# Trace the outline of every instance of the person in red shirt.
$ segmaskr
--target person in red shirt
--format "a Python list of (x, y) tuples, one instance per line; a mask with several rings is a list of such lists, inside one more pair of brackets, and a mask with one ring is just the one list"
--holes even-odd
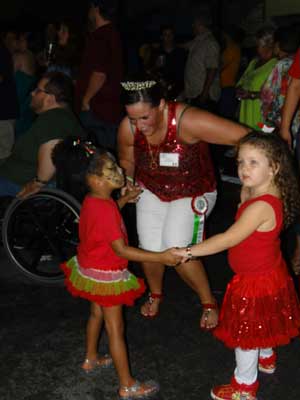
[[(128, 115), (121, 122), (118, 133), (118, 148), (120, 164), (125, 170), (127, 177), (127, 186), (131, 188), (133, 180), (144, 189), (136, 206), (138, 240), (140, 248), (157, 251), (174, 246), (180, 247), (203, 239), (207, 218), (215, 205), (217, 194), (213, 163), (207, 143), (235, 145), (240, 138), (250, 130), (243, 126), (181, 102), (166, 101), (160, 83), (146, 75), (132, 78), (122, 82), (121, 98)], [(201, 329), (212, 329), (217, 325), (218, 317), (217, 302), (210, 289), (206, 273), (201, 260), (197, 259), (178, 265), (176, 271), (183, 281), (195, 291), (202, 304), (202, 313), (199, 324)], [(149, 286), (149, 298), (141, 307), (141, 315), (145, 318), (156, 318), (159, 314), (163, 296), (163, 281), (165, 266), (160, 263), (143, 263), (142, 267)]]
[(279, 237), (281, 230), (291, 224), (300, 210), (299, 196), (292, 158), (285, 142), (275, 134), (253, 131), (241, 139), (238, 149), (237, 163), (239, 177), (242, 183), (241, 202), (236, 215), (235, 223), (226, 231), (210, 238), (201, 243), (178, 250), (177, 254), (188, 260), (194, 257), (211, 255), (228, 249), (229, 263), (235, 274), (227, 288), (220, 313), (219, 324), (213, 333), (216, 337), (235, 350), (236, 366), (230, 384), (213, 387), (211, 397), (216, 400), (229, 400), (240, 399), (255, 400), (258, 387), (258, 371), (270, 374), (274, 373), (276, 368), (276, 354), (272, 347), (285, 345), (294, 337), (299, 336), (300, 318), (300, 309), (292, 278), (289, 273), (281, 252)]
[[(300, 49), (298, 49), (293, 63), (289, 71), (289, 74), (292, 78), (290, 85), (288, 89), (287, 94), (282, 112), (282, 121), (281, 126), (280, 133), (283, 139), (287, 141), (290, 147), (292, 147), (292, 136), (290, 130), (291, 124), (295, 114), (297, 107), (299, 107), (300, 95)], [(296, 244), (293, 256), (291, 260), (292, 267), (297, 275), (300, 275), (300, 223), (299, 221), (294, 225), (296, 236)], [(298, 163), (299, 170), (300, 172), (300, 132), (298, 132), (296, 139), (296, 146), (295, 151)]]
[(88, 38), (80, 67), (76, 84), (76, 108), (80, 115), (81, 122), (85, 128), (93, 134), (99, 145), (107, 148), (114, 149), (116, 144), (116, 136), (117, 126), (121, 118), (120, 89), (120, 80), (122, 79), (123, 71), (122, 49), (119, 33), (115, 30), (112, 20), (114, 14), (116, 10), (116, 2), (111, 0), (91, 0), (88, 16), (91, 32)]
[[(133, 275), (128, 269), (128, 260), (155, 262), (162, 262), (168, 265), (175, 265), (180, 261), (179, 257), (173, 255), (174, 249), (161, 252), (149, 252), (129, 246), (125, 226), (119, 210), (127, 201), (134, 200), (140, 193), (140, 189), (136, 187), (121, 196), (117, 205), (111, 196), (113, 191), (122, 187), (125, 182), (122, 169), (118, 166), (113, 156), (105, 150), (98, 150), (88, 142), (83, 142), (71, 137), (57, 145), (53, 153), (53, 160), (58, 167), (68, 159), (68, 163), (73, 163), (82, 165), (83, 170), (80, 175), (85, 179), (89, 192), (83, 202), (80, 215), (79, 230), (80, 242), (77, 249), (77, 254), (68, 261), (62, 264), (67, 289), (72, 295), (81, 297), (91, 302), (91, 312), (87, 325), (86, 348), (86, 356), (82, 366), (83, 371), (89, 373), (99, 368), (114, 364), (120, 381), (119, 398), (123, 399), (141, 397), (147, 397), (160, 389), (155, 381), (138, 382), (131, 374), (128, 361), (128, 356), (124, 336), (124, 325), (122, 311), (122, 305), (132, 305), (135, 299), (142, 295), (145, 289), (143, 280)], [(99, 337), (103, 322), (108, 335), (110, 355), (99, 356), (97, 350)]]

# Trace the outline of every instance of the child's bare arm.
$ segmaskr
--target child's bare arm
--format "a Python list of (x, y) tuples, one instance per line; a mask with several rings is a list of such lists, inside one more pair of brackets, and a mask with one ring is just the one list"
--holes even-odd
[(147, 251), (126, 245), (123, 239), (120, 238), (112, 242), (111, 245), (114, 251), (118, 256), (126, 259), (131, 261), (146, 262), (158, 262), (167, 265), (174, 266), (181, 262), (181, 257), (174, 254), (175, 249), (169, 249), (165, 251), (161, 252), (157, 252)]
[(203, 242), (190, 247), (188, 253), (185, 247), (174, 252), (179, 256), (187, 259), (191, 256), (202, 256), (214, 254), (223, 251), (236, 245), (241, 242), (262, 226), (274, 218), (274, 212), (270, 205), (263, 201), (258, 201), (246, 208), (238, 220), (226, 231), (224, 233), (218, 234), (208, 239)]

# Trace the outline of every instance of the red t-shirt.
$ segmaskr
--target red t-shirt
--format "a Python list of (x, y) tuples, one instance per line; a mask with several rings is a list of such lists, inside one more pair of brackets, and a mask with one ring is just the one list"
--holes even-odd
[(83, 56), (76, 84), (76, 108), (78, 112), (80, 111), (81, 103), (89, 82), (92, 72), (100, 72), (106, 74), (106, 80), (101, 88), (91, 100), (90, 104), (92, 112), (100, 119), (106, 122), (117, 124), (121, 118), (120, 89), (121, 91), (120, 82), (123, 76), (123, 70), (122, 49), (120, 36), (111, 23), (97, 29), (93, 32), (89, 36)]
[(77, 249), (77, 256), (80, 266), (84, 268), (96, 268), (111, 270), (117, 270), (127, 268), (128, 261), (116, 255), (111, 246), (112, 242), (118, 239), (123, 238), (126, 244), (128, 244), (126, 229), (120, 212), (116, 204), (112, 199), (106, 200), (93, 197), (89, 195), (83, 201), (80, 215), (79, 232), (80, 243)]
[(296, 53), (294, 61), (290, 69), (289, 70), (289, 75), (293, 78), (300, 79), (300, 49), (298, 49), (297, 53)]

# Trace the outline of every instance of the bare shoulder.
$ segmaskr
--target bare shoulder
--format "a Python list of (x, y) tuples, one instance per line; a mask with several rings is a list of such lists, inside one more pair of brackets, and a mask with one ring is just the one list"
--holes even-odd
[(50, 140), (41, 144), (39, 148), (39, 150), (45, 150), (43, 151), (52, 150), (56, 145), (57, 144), (63, 139), (54, 139)]
[[(204, 115), (208, 113), (207, 112), (198, 108), (185, 103), (178, 102), (176, 105), (176, 113), (177, 121), (182, 115), (182, 120), (187, 120), (191, 118), (198, 118), (204, 114)], [(185, 112), (184, 113), (184, 114), (181, 113)]]
[(257, 200), (246, 207), (243, 213), (245, 215), (256, 218), (260, 218), (262, 222), (266, 221), (273, 218), (275, 214), (274, 211), (273, 207), (267, 202), (263, 200)]
[(219, 117), (209, 112), (200, 109), (196, 107), (190, 106), (184, 103), (179, 103), (177, 110), (177, 121), (181, 120), (180, 121), (180, 130), (179, 134), (182, 139), (186, 142), (192, 144), (198, 142), (199, 140), (210, 141), (208, 132), (210, 131), (212, 126), (218, 127), (221, 122)]

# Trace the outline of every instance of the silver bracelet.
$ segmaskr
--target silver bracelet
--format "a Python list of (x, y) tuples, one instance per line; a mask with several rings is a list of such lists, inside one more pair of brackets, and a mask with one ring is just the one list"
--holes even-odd
[(192, 253), (191, 252), (191, 247), (189, 246), (187, 246), (185, 250), (187, 254), (188, 258), (188, 259), (192, 259), (193, 257)]

